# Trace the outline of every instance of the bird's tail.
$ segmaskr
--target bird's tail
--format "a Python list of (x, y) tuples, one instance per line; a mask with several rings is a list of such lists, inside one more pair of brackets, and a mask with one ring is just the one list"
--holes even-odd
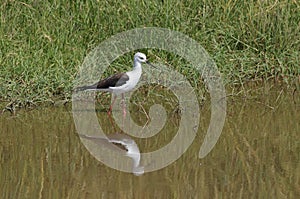
[(95, 89), (95, 86), (93, 85), (89, 85), (87, 86), (83, 86), (75, 88), (76, 89), (72, 90), (76, 92), (83, 91), (90, 89)]

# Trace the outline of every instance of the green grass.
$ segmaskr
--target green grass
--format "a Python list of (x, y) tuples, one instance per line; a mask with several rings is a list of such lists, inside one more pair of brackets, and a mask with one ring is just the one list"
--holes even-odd
[[(3, 0), (0, 7), (0, 100), (4, 102), (4, 106), (19, 107), (63, 99), (70, 99), (73, 81), (85, 56), (102, 41), (117, 33), (139, 27), (162, 27), (179, 31), (189, 36), (197, 41), (205, 48), (215, 61), (219, 69), (223, 74), (224, 80), (227, 86), (240, 85), (253, 80), (265, 81), (271, 79), (283, 81), (290, 86), (300, 75), (300, 10), (300, 4), (294, 0), (287, 0), (277, 1), (273, 0), (259, 1), (228, 1), (224, 0), (204, 1), (199, 2), (195, 0), (183, 2), (175, 1), (138, 1), (130, 0), (125, 2), (113, 1), (47, 1), (33, 0), (29, 1)], [(172, 65), (179, 63), (175, 56), (168, 57), (164, 51), (157, 55)], [(182, 65), (182, 71), (192, 79), (197, 79), (198, 76), (183, 68), (188, 65)], [(108, 72), (125, 69), (120, 67), (116, 67)], [(153, 57), (156, 51), (150, 51), (149, 55)]]

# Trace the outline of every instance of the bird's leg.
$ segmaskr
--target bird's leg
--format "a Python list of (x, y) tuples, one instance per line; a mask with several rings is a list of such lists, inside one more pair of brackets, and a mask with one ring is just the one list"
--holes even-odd
[(107, 113), (108, 115), (112, 115), (111, 114), (113, 107), (114, 104), (116, 100), (117, 96), (118, 95), (115, 95), (112, 103), (111, 104), (109, 109)]
[(123, 130), (124, 128), (126, 114), (125, 100), (124, 93), (122, 93), (122, 105), (123, 111), (122, 126)]
[(122, 94), (122, 101), (123, 113), (123, 117), (126, 117), (126, 110), (125, 97), (123, 92)]

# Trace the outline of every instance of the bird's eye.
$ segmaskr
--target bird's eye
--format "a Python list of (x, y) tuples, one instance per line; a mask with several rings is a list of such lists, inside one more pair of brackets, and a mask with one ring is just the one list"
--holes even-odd
[(140, 57), (138, 58), (143, 60), (144, 58), (139, 56)]

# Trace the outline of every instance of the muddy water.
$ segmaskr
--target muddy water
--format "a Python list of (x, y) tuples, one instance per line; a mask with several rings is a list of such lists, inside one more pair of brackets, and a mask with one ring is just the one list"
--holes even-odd
[[(203, 159), (198, 158), (199, 149), (202, 143), (208, 127), (210, 115), (209, 102), (201, 108), (200, 126), (195, 140), (181, 158), (167, 167), (158, 171), (147, 173), (141, 176), (137, 176), (112, 169), (97, 161), (86, 149), (82, 143), (76, 131), (71, 111), (71, 106), (19, 111), (14, 117), (7, 113), (0, 115), (0, 198), (7, 198), (219, 198), (223, 197), (228, 198), (268, 198), (297, 198), (300, 194), (300, 143), (299, 139), (300, 127), (300, 115), (299, 94), (293, 97), (289, 92), (285, 92), (280, 89), (253, 96), (248, 94), (245, 98), (228, 97), (228, 102), (226, 122), (222, 134), (213, 150)], [(171, 118), (159, 134), (146, 140), (136, 139), (142, 151), (152, 151), (170, 142), (176, 133), (178, 120), (176, 115), (168, 114)], [(112, 133), (116, 130), (111, 126), (105, 112), (101, 111), (104, 107), (100, 107), (97, 113), (99, 120), (106, 132)], [(140, 118), (141, 112), (136, 111), (130, 114), (134, 118)]]

